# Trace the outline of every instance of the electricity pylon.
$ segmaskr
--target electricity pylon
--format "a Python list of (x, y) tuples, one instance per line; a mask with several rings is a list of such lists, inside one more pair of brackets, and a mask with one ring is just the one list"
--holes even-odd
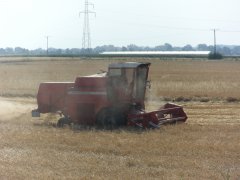
[(85, 9), (84, 11), (79, 13), (79, 15), (84, 14), (84, 20), (83, 31), (82, 44), (82, 48), (85, 49), (91, 49), (91, 44), (90, 27), (89, 18), (89, 14), (95, 14), (96, 17), (96, 13), (92, 11), (89, 10), (89, 6), (92, 6), (94, 9), (94, 4), (93, 4), (89, 2), (87, 1), (89, 0), (85, 0)]

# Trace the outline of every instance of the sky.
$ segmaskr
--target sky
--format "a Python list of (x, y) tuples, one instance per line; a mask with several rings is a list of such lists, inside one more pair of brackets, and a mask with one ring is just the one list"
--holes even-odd
[[(96, 12), (96, 16), (90, 14), (90, 21), (91, 43), (93, 47), (104, 45), (126, 46), (130, 44), (135, 44), (139, 46), (155, 46), (169, 43), (175, 46), (183, 46), (188, 44), (195, 46), (198, 44), (213, 44), (213, 29), (217, 29), (216, 33), (217, 39), (217, 44), (234, 45), (240, 45), (240, 15), (239, 10), (240, 4), (240, 0), (140, 0), (89, 0), (95, 7), (89, 6), (90, 10)], [(83, 26), (84, 20), (83, 15), (79, 16), (79, 12), (84, 11), (84, 0), (0, 0), (0, 48), (13, 47), (21, 47), (31, 49), (41, 48), (46, 49), (46, 36), (49, 36), (49, 47), (60, 48), (82, 48), (82, 42)]]

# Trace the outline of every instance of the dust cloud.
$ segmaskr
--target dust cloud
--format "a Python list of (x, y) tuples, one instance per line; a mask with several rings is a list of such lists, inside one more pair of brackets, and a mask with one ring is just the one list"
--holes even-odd
[(0, 98), (0, 121), (6, 121), (20, 116), (23, 114), (30, 113), (31, 111), (36, 105), (26, 100), (22, 99), (4, 98)]

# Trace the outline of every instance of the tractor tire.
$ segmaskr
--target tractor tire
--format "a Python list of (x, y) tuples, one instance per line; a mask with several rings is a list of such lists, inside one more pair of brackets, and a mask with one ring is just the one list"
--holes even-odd
[(101, 110), (97, 117), (96, 122), (97, 126), (102, 129), (102, 128), (105, 129), (112, 129), (115, 124), (115, 122), (111, 108), (106, 108), (102, 110)]
[(65, 125), (71, 125), (71, 120), (69, 118), (65, 117), (61, 118), (60, 118), (57, 123), (57, 127), (63, 127)]
[(106, 108), (102, 110), (101, 110), (97, 117), (96, 121), (97, 127), (102, 128), (108, 130), (116, 129), (117, 128), (124, 125), (125, 124), (125, 120), (120, 112), (113, 108)]

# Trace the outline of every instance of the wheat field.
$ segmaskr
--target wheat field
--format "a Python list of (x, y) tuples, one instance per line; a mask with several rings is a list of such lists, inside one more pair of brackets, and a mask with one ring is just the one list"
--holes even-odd
[[(236, 60), (213, 61), (184, 59), (170, 60), (136, 58), (128, 59), (91, 59), (69, 58), (2, 58), (0, 60), (0, 138), (0, 179), (7, 179), (234, 179), (240, 179), (240, 93), (239, 89), (240, 61)], [(37, 107), (35, 98), (39, 83), (46, 81), (74, 81), (76, 76), (87, 75), (106, 70), (109, 63), (118, 61), (138, 61), (151, 62), (149, 78), (152, 85), (151, 89), (147, 91), (147, 99), (146, 106), (148, 110), (154, 110), (165, 103), (165, 100), (177, 101), (180, 96), (184, 100), (177, 103), (182, 104), (189, 117), (187, 123), (174, 126), (164, 126), (157, 130), (141, 131), (135, 131), (127, 128), (111, 131), (103, 131), (92, 128), (82, 130), (78, 130), (67, 127), (63, 128), (56, 128), (54, 124), (58, 118), (54, 115), (45, 115), (38, 119), (30, 118), (31, 109)], [(235, 101), (227, 101), (231, 96)], [(203, 102), (204, 97), (207, 101)]]

